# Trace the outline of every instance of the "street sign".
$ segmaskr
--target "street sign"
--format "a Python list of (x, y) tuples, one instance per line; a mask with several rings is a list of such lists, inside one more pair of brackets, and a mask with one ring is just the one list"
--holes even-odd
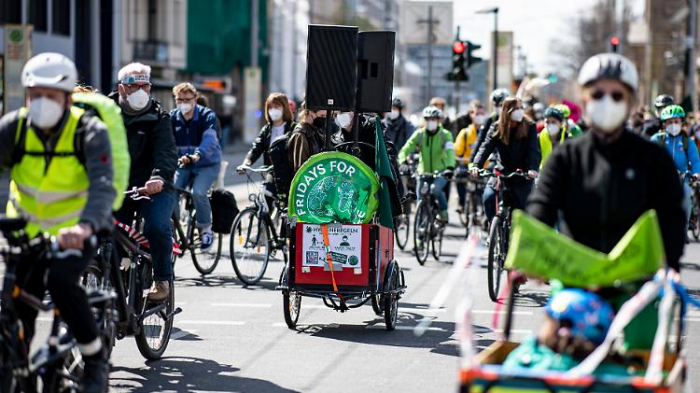
[(4, 51), (5, 55), (4, 62), (4, 102), (3, 109), (4, 113), (21, 108), (25, 102), (25, 92), (21, 82), (21, 74), (24, 66), (31, 56), (31, 43), (30, 39), (31, 27), (15, 24), (6, 24), (4, 35)]
[(429, 11), (429, 7), (433, 7), (433, 44), (440, 45), (451, 45), (454, 36), (453, 23), (453, 1), (404, 1), (401, 7), (401, 39), (403, 44), (427, 44), (428, 31), (429, 27), (428, 19)]
[(244, 141), (249, 144), (253, 142), (259, 133), (262, 115), (261, 102), (262, 99), (261, 94), (261, 69), (258, 67), (246, 67), (244, 71), (244, 93), (245, 97), (244, 102)]

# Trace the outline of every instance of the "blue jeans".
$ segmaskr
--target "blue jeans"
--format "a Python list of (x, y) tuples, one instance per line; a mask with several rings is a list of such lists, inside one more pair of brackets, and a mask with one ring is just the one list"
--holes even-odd
[[(445, 194), (444, 187), (448, 183), (448, 179), (444, 177), (437, 177), (432, 180), (432, 184), (430, 188), (430, 192), (437, 202), (441, 211), (446, 210), (448, 205), (447, 202), (447, 198)], [(418, 181), (417, 184), (417, 189), (416, 193), (419, 201), (421, 197), (421, 186), (424, 181)]]
[(197, 227), (202, 228), (209, 228), (212, 224), (212, 214), (210, 202), (207, 192), (217, 179), (220, 167), (220, 163), (203, 167), (191, 166), (177, 169), (175, 176), (175, 185), (180, 188), (186, 189), (191, 183), (192, 187), (192, 194), (196, 213)]
[(114, 215), (119, 221), (130, 225), (134, 217), (134, 213), (139, 210), (144, 222), (144, 234), (149, 243), (153, 267), (153, 278), (157, 281), (167, 281), (172, 279), (173, 274), (171, 261), (173, 242), (171, 219), (177, 198), (175, 192), (168, 190), (163, 190), (162, 192), (151, 196), (151, 200), (144, 200), (136, 201), (126, 198), (123, 207)]

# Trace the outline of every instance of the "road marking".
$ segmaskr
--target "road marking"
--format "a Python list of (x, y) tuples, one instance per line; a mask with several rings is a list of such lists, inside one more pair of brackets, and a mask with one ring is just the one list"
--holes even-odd
[[(491, 315), (496, 314), (503, 315), (507, 314), (507, 311), (484, 310), (483, 310), (471, 310), (472, 314), (489, 314)], [(532, 312), (524, 311), (513, 311), (512, 314), (515, 315), (533, 315), (533, 313)]]
[(248, 303), (212, 303), (211, 305), (215, 307), (230, 307), (251, 308), (270, 308), (274, 305), (270, 304)]
[(246, 322), (240, 321), (215, 321), (195, 320), (177, 320), (175, 325), (184, 324), (190, 324), (213, 325), (222, 325), (237, 326), (241, 326), (246, 324)]
[(447, 310), (443, 308), (439, 309), (421, 308), (400, 307), (399, 306), (399, 310), (404, 311), (416, 311), (428, 313), (443, 313), (447, 312)]

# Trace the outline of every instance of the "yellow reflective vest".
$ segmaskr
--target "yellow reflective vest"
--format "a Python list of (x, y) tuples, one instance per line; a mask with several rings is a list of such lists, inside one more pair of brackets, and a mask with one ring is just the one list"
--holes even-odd
[[(89, 181), (85, 166), (79, 160), (75, 153), (74, 141), (79, 121), (86, 111), (76, 107), (71, 107), (69, 117), (60, 133), (58, 141), (53, 151), (46, 151), (44, 145), (34, 129), (28, 126), (23, 148), (19, 146), (23, 153), (20, 161), (13, 166), (11, 171), (10, 198), (7, 207), (7, 215), (12, 217), (23, 216), (30, 220), (25, 230), (31, 238), (42, 232), (47, 232), (52, 235), (56, 235), (60, 229), (76, 225), (87, 202)], [(28, 111), (24, 107), (20, 112), (20, 119), (16, 133), (15, 144), (21, 143), (20, 137)], [(48, 161), (47, 155), (52, 155)]]

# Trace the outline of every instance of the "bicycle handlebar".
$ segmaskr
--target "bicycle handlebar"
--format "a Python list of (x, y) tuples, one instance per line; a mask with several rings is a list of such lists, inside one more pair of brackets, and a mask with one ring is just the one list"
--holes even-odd
[(494, 170), (483, 169), (479, 171), (479, 177), (495, 177), (503, 179), (508, 179), (516, 177), (519, 177), (531, 180), (531, 177), (526, 173), (519, 169), (505, 176), (501, 171)]
[(267, 166), (262, 166), (257, 168), (253, 168), (247, 165), (241, 165), (239, 168), (247, 172), (258, 173), (266, 173), (270, 172), (275, 168), (271, 165)]

